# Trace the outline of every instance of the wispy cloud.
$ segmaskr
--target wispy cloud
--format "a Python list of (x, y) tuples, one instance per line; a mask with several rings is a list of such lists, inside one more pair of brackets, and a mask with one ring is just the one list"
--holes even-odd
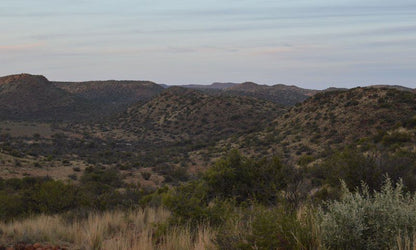
[(0, 45), (0, 50), (5, 51), (19, 51), (28, 50), (44, 46), (44, 43), (32, 43), (28, 44), (24, 44), (8, 45)]
[[(416, 65), (415, 49), (416, 37), (416, 2), (412, 0), (311, 0), (207, 0), (203, 1), (187, 0), (117, 0), (2, 0), (0, 11), (0, 26), (2, 33), (0, 44), (0, 61), (2, 72), (32, 71), (62, 79), (81, 78), (134, 75), (154, 80), (160, 79), (166, 82), (205, 82), (209, 79), (232, 81), (250, 79), (260, 82), (320, 82), (324, 85), (329, 82), (344, 82), (354, 79), (373, 80), (396, 79), (398, 83), (402, 80), (415, 79)], [(391, 70), (377, 70), (380, 65)]]

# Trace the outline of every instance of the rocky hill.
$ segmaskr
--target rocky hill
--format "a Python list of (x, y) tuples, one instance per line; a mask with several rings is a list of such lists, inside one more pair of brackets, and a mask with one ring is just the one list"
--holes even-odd
[(296, 160), (303, 156), (310, 156), (316, 158), (324, 157), (328, 151), (340, 149), (347, 145), (369, 137), (373, 137), (380, 133), (394, 129), (405, 123), (416, 116), (416, 94), (411, 92), (388, 88), (358, 88), (342, 91), (331, 91), (319, 93), (290, 109), (284, 114), (275, 119), (269, 126), (262, 131), (244, 135), (237, 139), (225, 140), (216, 147), (221, 148), (228, 145), (236, 145), (245, 152), (254, 152), (258, 155), (273, 154), (281, 155), (286, 158)]
[(61, 119), (67, 116), (72, 116), (76, 113), (81, 111), (86, 104), (83, 100), (74, 95), (56, 87), (43, 76), (38, 76), (26, 74), (21, 74), (2, 77), (0, 79), (0, 117), (3, 119), (51, 119), (49, 120)]
[(130, 107), (126, 113), (116, 120), (124, 130), (128, 131), (140, 136), (142, 140), (150, 141), (153, 143), (176, 143), (185, 144), (188, 142), (200, 142), (204, 144), (230, 136), (251, 132), (260, 129), (279, 115), (283, 109), (274, 103), (247, 97), (213, 96), (205, 94), (195, 90), (178, 87), (171, 87), (155, 98), (143, 105), (137, 105)]

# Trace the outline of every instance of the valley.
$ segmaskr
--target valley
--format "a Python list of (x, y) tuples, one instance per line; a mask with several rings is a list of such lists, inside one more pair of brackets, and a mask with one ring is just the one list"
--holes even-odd
[[(371, 190), (382, 192), (387, 177), (394, 183), (402, 182), (404, 191), (416, 192), (416, 90), (397, 86), (375, 86), (340, 89), (313, 90), (279, 84), (273, 85), (259, 85), (251, 82), (204, 85), (166, 86), (147, 81), (120, 81), (52, 82), (43, 76), (20, 74), (0, 78), (0, 219), (6, 223), (15, 219), (25, 219), (37, 214), (67, 216), (83, 219), (96, 212), (132, 209), (169, 209), (165, 227), (185, 225), (191, 230), (199, 225), (211, 227), (213, 240), (209, 244), (231, 249), (247, 241), (225, 243), (239, 233), (228, 228), (236, 225), (221, 215), (231, 214), (248, 223), (244, 234), (256, 229), (255, 223), (264, 223), (259, 216), (283, 216), (278, 209), (288, 209), (292, 211), (329, 201), (340, 200), (342, 191), (341, 179), (349, 190), (353, 190), (365, 182)], [(264, 249), (287, 246), (290, 250), (296, 243), (285, 230), (280, 241), (264, 243), (254, 235), (246, 236)], [(243, 219), (251, 205), (255, 211), (249, 223)], [(306, 230), (294, 214), (289, 220)], [(0, 232), (0, 244), (11, 245), (5, 239)], [(66, 244), (71, 248), (80, 242), (74, 239)], [(161, 240), (172, 232), (158, 232)], [(317, 246), (309, 234), (308, 243)]]

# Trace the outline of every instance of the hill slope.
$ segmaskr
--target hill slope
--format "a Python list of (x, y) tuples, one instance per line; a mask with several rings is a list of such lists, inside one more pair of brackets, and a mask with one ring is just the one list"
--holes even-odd
[(194, 142), (198, 141), (204, 143), (214, 141), (229, 136), (249, 132), (258, 129), (275, 118), (281, 112), (282, 108), (275, 104), (268, 102), (246, 97), (236, 97), (210, 96), (194, 90), (177, 87), (171, 87), (155, 98), (143, 105), (137, 105), (133, 106), (119, 119), (122, 128), (141, 136), (143, 140), (151, 141), (155, 143), (166, 142), (177, 143)]
[(0, 80), (0, 117), (3, 119), (58, 119), (63, 118), (70, 113), (74, 113), (81, 110), (85, 103), (74, 95), (56, 87), (43, 76), (38, 76), (26, 74), (20, 74), (1, 77)]
[(357, 88), (345, 91), (323, 92), (312, 97), (301, 104), (289, 109), (287, 113), (278, 117), (272, 124), (262, 131), (242, 136), (236, 140), (225, 140), (216, 147), (221, 148), (227, 145), (239, 145), (240, 149), (247, 152), (255, 152), (255, 154), (279, 154), (288, 159), (297, 159), (303, 155), (308, 155), (319, 158), (324, 157), (328, 150), (334, 150), (339, 149), (351, 143), (356, 142), (363, 138), (374, 136), (383, 131), (387, 131), (399, 126), (416, 115), (416, 94), (410, 92), (384, 88)]
[(291, 86), (280, 84), (275, 85), (271, 86), (263, 85), (259, 85), (255, 83), (249, 82), (244, 83), (240, 84), (230, 87), (225, 90), (226, 93), (234, 95), (238, 95), (255, 97), (261, 99), (271, 101), (283, 105), (288, 106), (292, 106), (296, 104), (305, 100), (311, 96), (321, 91), (313, 90), (300, 88), (295, 86)]
[(146, 81), (118, 81), (110, 80), (108, 81), (100, 81), (78, 82), (54, 82), (55, 86), (65, 90), (71, 93), (86, 99), (98, 105), (105, 105), (103, 109), (108, 111), (109, 108), (116, 111), (126, 108), (130, 104), (140, 101), (146, 101), (158, 94), (165, 88), (152, 82)]

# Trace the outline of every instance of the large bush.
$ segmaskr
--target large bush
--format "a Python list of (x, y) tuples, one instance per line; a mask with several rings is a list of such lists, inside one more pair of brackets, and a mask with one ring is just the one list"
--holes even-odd
[(396, 243), (399, 237), (412, 237), (416, 229), (416, 202), (415, 197), (403, 192), (403, 184), (400, 182), (394, 187), (389, 179), (387, 179), (381, 190), (371, 193), (366, 185), (362, 184), (362, 191), (350, 192), (343, 182), (343, 198), (339, 201), (334, 201), (327, 203), (327, 208), (320, 211), (322, 238), (327, 247), (335, 249), (391, 249)]
[(223, 199), (234, 199), (238, 202), (253, 201), (268, 205), (275, 204), (278, 198), (278, 192), (284, 189), (291, 181), (293, 169), (289, 168), (282, 164), (278, 158), (255, 160), (244, 157), (237, 151), (231, 151), (227, 156), (221, 159), (205, 173), (203, 179), (207, 184), (208, 192), (210, 196)]
[(186, 223), (194, 225), (203, 222), (207, 222), (213, 225), (218, 225), (224, 222), (232, 204), (237, 205), (261, 204), (266, 205), (276, 205), (279, 197), (279, 192), (285, 188), (290, 181), (292, 170), (286, 167), (280, 162), (278, 158), (257, 160), (258, 161), (241, 156), (238, 151), (232, 151), (204, 173), (202, 179), (192, 182), (184, 184), (170, 191), (164, 198), (164, 204), (173, 212), (172, 220), (176, 223)]
[(226, 220), (228, 213), (231, 208), (230, 204), (228, 202), (217, 200), (213, 200), (208, 197), (207, 188), (204, 182), (198, 181), (190, 182), (170, 191), (169, 193), (164, 195), (163, 201), (164, 205), (168, 207), (172, 213), (171, 223), (176, 224), (188, 224), (192, 226), (196, 226), (201, 223), (207, 223), (211, 225), (218, 225), (222, 223)]
[(416, 153), (402, 150), (393, 153), (382, 150), (365, 154), (355, 149), (346, 149), (340, 152), (335, 153), (329, 157), (319, 166), (312, 170), (314, 181), (323, 180), (323, 184), (327, 184), (333, 187), (339, 187), (339, 180), (341, 179), (345, 182), (346, 186), (350, 189), (360, 186), (362, 182), (366, 183), (370, 190), (380, 190), (387, 174), (395, 183), (402, 178), (405, 190), (410, 191), (416, 191)]
[(282, 206), (265, 207), (261, 205), (255, 205), (247, 208), (238, 208), (229, 217), (224, 226), (220, 228), (216, 238), (216, 243), (219, 249), (313, 249), (318, 249), (319, 243), (314, 219), (315, 215), (314, 209), (305, 209), (301, 212)]

